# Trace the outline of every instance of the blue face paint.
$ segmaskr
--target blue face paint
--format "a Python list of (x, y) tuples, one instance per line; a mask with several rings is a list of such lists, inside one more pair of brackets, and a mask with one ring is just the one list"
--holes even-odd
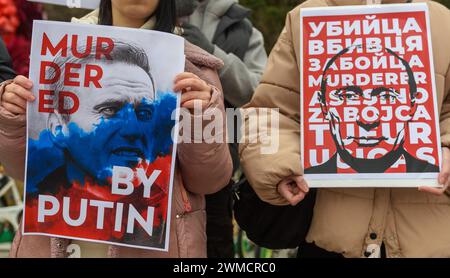
[(29, 139), (28, 142), (27, 179), (27, 193), (34, 193), (38, 192), (37, 186), (44, 178), (63, 165), (64, 165), (64, 155), (63, 151), (55, 146), (51, 138), (53, 136), (50, 130), (46, 129), (41, 132), (39, 138), (36, 140)]
[(139, 104), (127, 103), (118, 111), (108, 111), (108, 116), (103, 118), (90, 132), (86, 132), (72, 122), (67, 125), (68, 131), (65, 137), (60, 130), (56, 137), (48, 130), (43, 130), (38, 140), (29, 139), (27, 186), (27, 192), (36, 192), (38, 184), (53, 171), (65, 164), (67, 175), (70, 181), (76, 181), (83, 184), (87, 175), (93, 178), (100, 184), (107, 184), (108, 179), (112, 176), (112, 166), (136, 167), (139, 162), (145, 160), (149, 163), (153, 162), (158, 156), (164, 156), (171, 153), (173, 144), (171, 133), (175, 122), (171, 117), (177, 102), (175, 94), (171, 93), (158, 93), (155, 100), (142, 100)]

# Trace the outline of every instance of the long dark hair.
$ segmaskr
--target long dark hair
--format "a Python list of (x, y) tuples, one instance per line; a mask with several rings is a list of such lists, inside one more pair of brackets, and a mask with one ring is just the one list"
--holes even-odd
[[(156, 19), (156, 23), (155, 30), (159, 31), (172, 33), (176, 25), (176, 17), (175, 0), (160, 0), (157, 8), (155, 12)], [(112, 25), (113, 21), (112, 16), (112, 7), (111, 0), (101, 0), (99, 7), (99, 25)]]

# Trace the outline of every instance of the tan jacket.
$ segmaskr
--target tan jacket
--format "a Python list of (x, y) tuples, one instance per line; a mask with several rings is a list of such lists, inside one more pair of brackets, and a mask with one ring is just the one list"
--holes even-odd
[[(227, 185), (231, 177), (232, 165), (227, 144), (214, 143), (210, 144), (205, 143), (187, 144), (178, 144), (172, 203), (169, 252), (149, 251), (124, 247), (110, 246), (107, 251), (109, 257), (142, 257), (167, 258), (206, 257), (206, 235), (205, 231), (206, 219), (204, 195), (215, 193)], [(24, 172), (26, 123), (24, 116), (16, 116), (8, 112), (0, 105), (0, 161), (10, 175), (23, 181)], [(223, 97), (217, 71), (223, 64), (220, 60), (186, 41), (185, 49), (186, 61), (186, 71), (194, 73), (207, 82), (219, 89), (215, 89), (208, 109), (205, 113), (215, 113), (211, 110), (217, 109), (224, 114)], [(10, 255), (12, 257), (68, 257), (67, 247), (71, 244), (70, 240), (40, 236), (23, 236), (19, 230), (15, 237)], [(0, 87), (0, 97), (3, 92), (5, 84)]]
[[(446, 195), (437, 197), (426, 193), (421, 193), (416, 189), (330, 189), (318, 190), (313, 220), (307, 239), (324, 249), (342, 254), (346, 257), (363, 257), (369, 246), (380, 246), (383, 241), (389, 257), (450, 257), (450, 196)], [(300, 147), (300, 82), (299, 78), (300, 66), (300, 9), (304, 7), (332, 6), (349, 4), (354, 5), (367, 3), (362, 0), (309, 0), (299, 6), (288, 14), (285, 27), (269, 58), (269, 63), (261, 83), (248, 107), (280, 108), (280, 147), (277, 153), (270, 155), (260, 154), (260, 144), (243, 143), (240, 147), (241, 162), (247, 177), (260, 198), (275, 205), (287, 205), (286, 201), (277, 191), (277, 185), (282, 179), (292, 175), (302, 175)], [(443, 146), (450, 147), (450, 52), (448, 47), (450, 43), (450, 11), (445, 7), (435, 2), (417, 0), (413, 2), (427, 2), (430, 10), (431, 26), (437, 90), (438, 95), (437, 99), (440, 115), (441, 139)]]

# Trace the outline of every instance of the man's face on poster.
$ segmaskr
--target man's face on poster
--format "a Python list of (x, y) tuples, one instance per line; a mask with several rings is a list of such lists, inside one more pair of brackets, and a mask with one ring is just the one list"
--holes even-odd
[(80, 103), (79, 108), (75, 113), (71, 115), (69, 120), (64, 126), (66, 136), (65, 147), (69, 156), (77, 166), (99, 181), (106, 181), (111, 176), (113, 166), (135, 167), (144, 159), (149, 157), (151, 148), (150, 135), (153, 130), (152, 126), (153, 102), (155, 93), (153, 81), (143, 69), (137, 66), (123, 63), (100, 64), (103, 70), (103, 77), (101, 81), (102, 88), (91, 88), (81, 89), (77, 94)]
[[(320, 95), (322, 110), (326, 120), (329, 121), (331, 133), (339, 154), (349, 164), (357, 160), (361, 161), (382, 158), (399, 149), (403, 144), (407, 133), (408, 123), (412, 118), (415, 112), (414, 97), (415, 86), (411, 86), (411, 82), (415, 82), (411, 72), (409, 72), (398, 55), (385, 49), (381, 49), (377, 52), (366, 52), (358, 53), (357, 49), (362, 47), (349, 48), (348, 52), (335, 57), (336, 59), (324, 73), (322, 86)], [(362, 69), (348, 68), (343, 63), (354, 63), (358, 57)], [(376, 66), (374, 60), (386, 59), (386, 67)], [(366, 74), (371, 78), (357, 77), (358, 74)]]

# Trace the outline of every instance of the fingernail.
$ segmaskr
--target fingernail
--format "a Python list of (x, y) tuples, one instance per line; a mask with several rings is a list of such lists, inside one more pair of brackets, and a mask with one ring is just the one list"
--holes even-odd
[(302, 184), (302, 188), (304, 192), (308, 192), (309, 190), (309, 188), (307, 186), (303, 185)]

